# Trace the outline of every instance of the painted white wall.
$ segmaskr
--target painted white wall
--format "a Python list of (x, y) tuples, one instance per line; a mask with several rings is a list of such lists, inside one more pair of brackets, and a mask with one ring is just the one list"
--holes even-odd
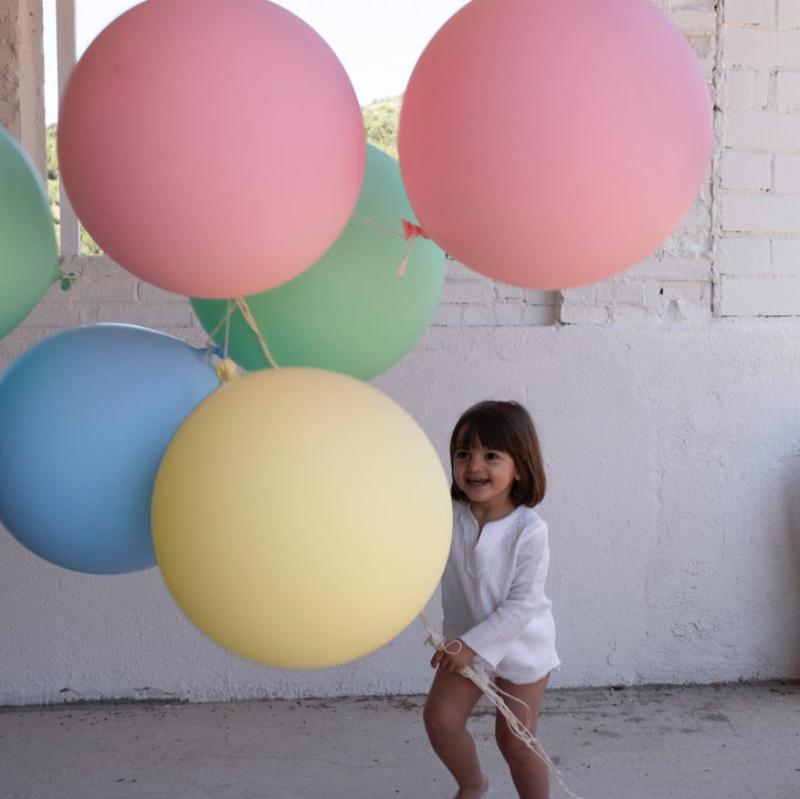
[[(374, 382), (418, 418), (444, 456), (451, 425), (467, 404), (490, 396), (523, 400), (540, 425), (551, 486), (541, 514), (550, 521), (553, 555), (550, 584), (564, 665), (552, 684), (566, 686), (653, 682), (696, 682), (800, 676), (800, 302), (800, 194), (795, 159), (800, 156), (798, 81), (800, 70), (800, 1), (662, 0), (701, 56), (718, 107), (716, 148), (708, 182), (683, 226), (654, 256), (619, 278), (557, 297), (496, 284), (453, 264), (436, 324), (408, 358)], [(76, 575), (36, 559), (0, 529), (0, 705), (112, 697), (174, 697), (203, 700), (265, 696), (324, 696), (425, 691), (430, 676), (422, 626), (415, 625), (381, 651), (355, 664), (319, 672), (277, 672), (243, 662), (210, 644), (185, 621), (166, 593), (156, 570), (121, 578)], [(185, 300), (134, 280), (105, 258), (69, 262), (82, 277), (67, 295), (55, 287), (21, 327), (0, 342), (0, 370), (34, 342), (60, 329), (102, 320), (150, 325), (196, 344), (205, 340)], [(0, 121), (24, 138), (42, 98), (28, 72), (41, 66), (31, 55), (37, 0), (0, 0)]]
[[(792, 676), (800, 673), (800, 374), (800, 330), (793, 324), (764, 325), (723, 322), (691, 329), (545, 327), (524, 329), (433, 329), (408, 359), (375, 382), (418, 418), (444, 456), (451, 425), (465, 406), (488, 395), (525, 401), (540, 427), (551, 486), (541, 512), (550, 524), (553, 555), (549, 590), (554, 602), (563, 667), (552, 684), (566, 686), (651, 682), (696, 682)], [(342, 668), (307, 673), (273, 671), (246, 663), (218, 649), (188, 625), (167, 596), (156, 570), (125, 577), (82, 576), (64, 571), (35, 558), (5, 534), (0, 539), (0, 703), (26, 703), (96, 697), (176, 696), (199, 700), (261, 696), (317, 696), (425, 691), (430, 677), (423, 627), (417, 623), (377, 654)], [(438, 619), (438, 601), (430, 603)]]

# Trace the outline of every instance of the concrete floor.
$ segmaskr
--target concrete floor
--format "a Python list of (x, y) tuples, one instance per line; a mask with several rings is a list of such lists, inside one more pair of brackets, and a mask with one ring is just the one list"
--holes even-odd
[[(273, 799), (398, 799), (451, 798), (454, 784), (428, 748), (421, 722), (422, 696), (298, 701), (290, 700), (203, 704), (122, 703), (0, 709), (0, 798), (5, 799)], [(586, 799), (665, 799), (669, 797), (715, 799), (800, 799), (800, 684), (783, 682), (718, 686), (561, 690), (548, 693), (540, 722), (540, 739), (559, 767), (570, 790)], [(488, 799), (516, 796), (492, 740), (493, 716), (488, 706), (480, 705), (471, 725), (492, 784)], [(554, 787), (552, 799), (566, 795)]]

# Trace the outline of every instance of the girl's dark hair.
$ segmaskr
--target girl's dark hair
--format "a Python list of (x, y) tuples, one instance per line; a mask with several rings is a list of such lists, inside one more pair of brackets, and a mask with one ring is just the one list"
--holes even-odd
[[(511, 499), (515, 506), (524, 505), (534, 507), (544, 499), (546, 488), (546, 479), (538, 437), (531, 417), (523, 406), (514, 401), (484, 401), (473, 406), (463, 413), (456, 424), (450, 440), (450, 459), (452, 468), (456, 450), (469, 449), (478, 444), (483, 447), (508, 453), (513, 459), (521, 480), (514, 482), (511, 492)], [(467, 502), (468, 498), (452, 480), (451, 485), (451, 495), (454, 499)]]

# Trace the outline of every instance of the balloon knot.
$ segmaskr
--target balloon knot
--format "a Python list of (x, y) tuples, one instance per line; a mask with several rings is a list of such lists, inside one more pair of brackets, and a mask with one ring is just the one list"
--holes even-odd
[(422, 227), (402, 218), (403, 235), (407, 242), (406, 251), (397, 271), (397, 276), (402, 277), (405, 275), (407, 266), (409, 261), (414, 240), (417, 238), (428, 238)]
[(60, 287), (63, 291), (67, 291), (71, 289), (73, 284), (77, 278), (77, 273), (73, 272), (67, 273), (61, 273), (58, 279), (60, 280)]
[(239, 376), (239, 368), (234, 361), (228, 358), (224, 358), (216, 367), (216, 374), (218, 378), (222, 383), (227, 383)]
[(410, 240), (416, 237), (429, 238), (421, 226), (414, 224), (404, 218), (402, 221), (403, 233), (405, 239)]

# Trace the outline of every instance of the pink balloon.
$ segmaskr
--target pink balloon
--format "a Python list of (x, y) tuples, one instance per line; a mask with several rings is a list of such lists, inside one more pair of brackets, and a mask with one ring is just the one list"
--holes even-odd
[(106, 253), (138, 277), (173, 292), (205, 298), (221, 298), (256, 293), (288, 281), (320, 258), (341, 233), (355, 206), (363, 179), (366, 145), (359, 104), (345, 70), (324, 40), (299, 18), (267, 0), (149, 0), (123, 14), (98, 36), (75, 67), (62, 102), (59, 126), (59, 156), (63, 180), (80, 220)]
[(629, 267), (653, 251), (676, 228), (691, 205), (705, 175), (711, 149), (712, 107), (703, 74), (690, 47), (666, 15), (647, 0), (474, 0), (442, 26), (416, 65), (405, 95), (399, 127), (399, 154), (402, 173), (414, 211), (427, 234), (458, 261), (497, 280), (542, 289), (558, 289), (595, 281)]

